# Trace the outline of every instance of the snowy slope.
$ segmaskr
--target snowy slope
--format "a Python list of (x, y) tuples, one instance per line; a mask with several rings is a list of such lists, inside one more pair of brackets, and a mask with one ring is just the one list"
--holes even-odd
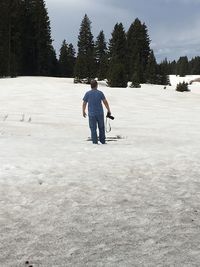
[[(181, 93), (175, 91), (176, 84), (181, 78), (171, 76), (172, 86), (164, 90), (162, 86), (144, 85), (140, 88), (108, 88), (102, 81), (98, 88), (105, 93), (115, 119), (112, 123), (112, 131), (106, 136), (111, 137), (119, 136), (123, 138), (104, 145), (93, 145), (87, 141), (89, 134), (87, 119), (82, 118), (81, 107), (83, 94), (90, 89), (88, 85), (73, 84), (72, 79), (65, 79), (41, 77), (21, 77), (14, 79), (0, 79), (0, 260), (0, 267), (25, 266), (26, 261), (35, 266), (178, 266), (200, 266), (200, 234), (199, 230), (200, 214), (200, 185), (199, 180), (200, 172), (199, 153), (200, 141), (199, 137), (200, 127), (200, 83), (190, 85), (191, 92)], [(188, 80), (192, 77), (184, 77)]]

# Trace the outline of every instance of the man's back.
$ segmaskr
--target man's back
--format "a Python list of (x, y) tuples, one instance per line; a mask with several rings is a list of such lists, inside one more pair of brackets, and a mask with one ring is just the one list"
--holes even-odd
[(83, 99), (84, 102), (88, 103), (88, 110), (89, 116), (91, 116), (103, 114), (103, 111), (102, 102), (105, 98), (104, 93), (96, 89), (93, 89), (87, 92), (86, 93)]

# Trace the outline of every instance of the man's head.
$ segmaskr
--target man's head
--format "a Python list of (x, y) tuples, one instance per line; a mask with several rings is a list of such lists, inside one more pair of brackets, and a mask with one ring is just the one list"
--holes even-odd
[(90, 84), (92, 89), (96, 89), (98, 85), (96, 80), (91, 80)]

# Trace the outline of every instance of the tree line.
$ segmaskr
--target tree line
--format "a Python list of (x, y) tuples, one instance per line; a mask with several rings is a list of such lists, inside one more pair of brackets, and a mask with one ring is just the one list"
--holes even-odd
[(1, 0), (0, 5), (0, 77), (9, 76), (14, 77), (18, 75), (54, 75), (57, 67), (56, 53), (52, 45), (50, 22), (46, 8), (43, 0)]
[(122, 23), (116, 23), (112, 32), (110, 40), (107, 43), (102, 29), (95, 40), (91, 30), (91, 22), (86, 13), (81, 23), (78, 37), (77, 54), (72, 44), (63, 39), (57, 60), (55, 49), (52, 44), (50, 21), (44, 0), (1, 0), (0, 5), (0, 77), (33, 76), (44, 76), (75, 77), (75, 81), (79, 83), (83, 79), (89, 80), (96, 77), (100, 80), (106, 79), (110, 87), (126, 87), (129, 80), (134, 88), (141, 84), (139, 83), (169, 84), (168, 74), (175, 74), (183, 76), (187, 74), (199, 74), (200, 66), (200, 57), (195, 57), (189, 61), (187, 57), (182, 57), (177, 61), (170, 62), (166, 59), (158, 64), (153, 51), (150, 47), (150, 39), (146, 25), (136, 18), (130, 26), (126, 33)]

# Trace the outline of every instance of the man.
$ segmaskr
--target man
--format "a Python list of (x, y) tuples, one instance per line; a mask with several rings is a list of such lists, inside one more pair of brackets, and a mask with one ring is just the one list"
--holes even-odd
[(102, 103), (104, 104), (108, 112), (111, 114), (110, 108), (108, 102), (103, 94), (104, 93), (97, 89), (98, 85), (96, 80), (92, 80), (90, 84), (91, 86), (91, 90), (87, 92), (86, 93), (83, 99), (83, 103), (82, 107), (83, 117), (86, 117), (86, 113), (85, 110), (88, 103), (89, 128), (90, 126), (91, 133), (91, 137), (93, 144), (98, 144), (97, 130), (97, 126), (98, 124), (99, 134), (99, 141), (103, 144), (105, 144), (105, 132), (104, 119), (104, 115)]

